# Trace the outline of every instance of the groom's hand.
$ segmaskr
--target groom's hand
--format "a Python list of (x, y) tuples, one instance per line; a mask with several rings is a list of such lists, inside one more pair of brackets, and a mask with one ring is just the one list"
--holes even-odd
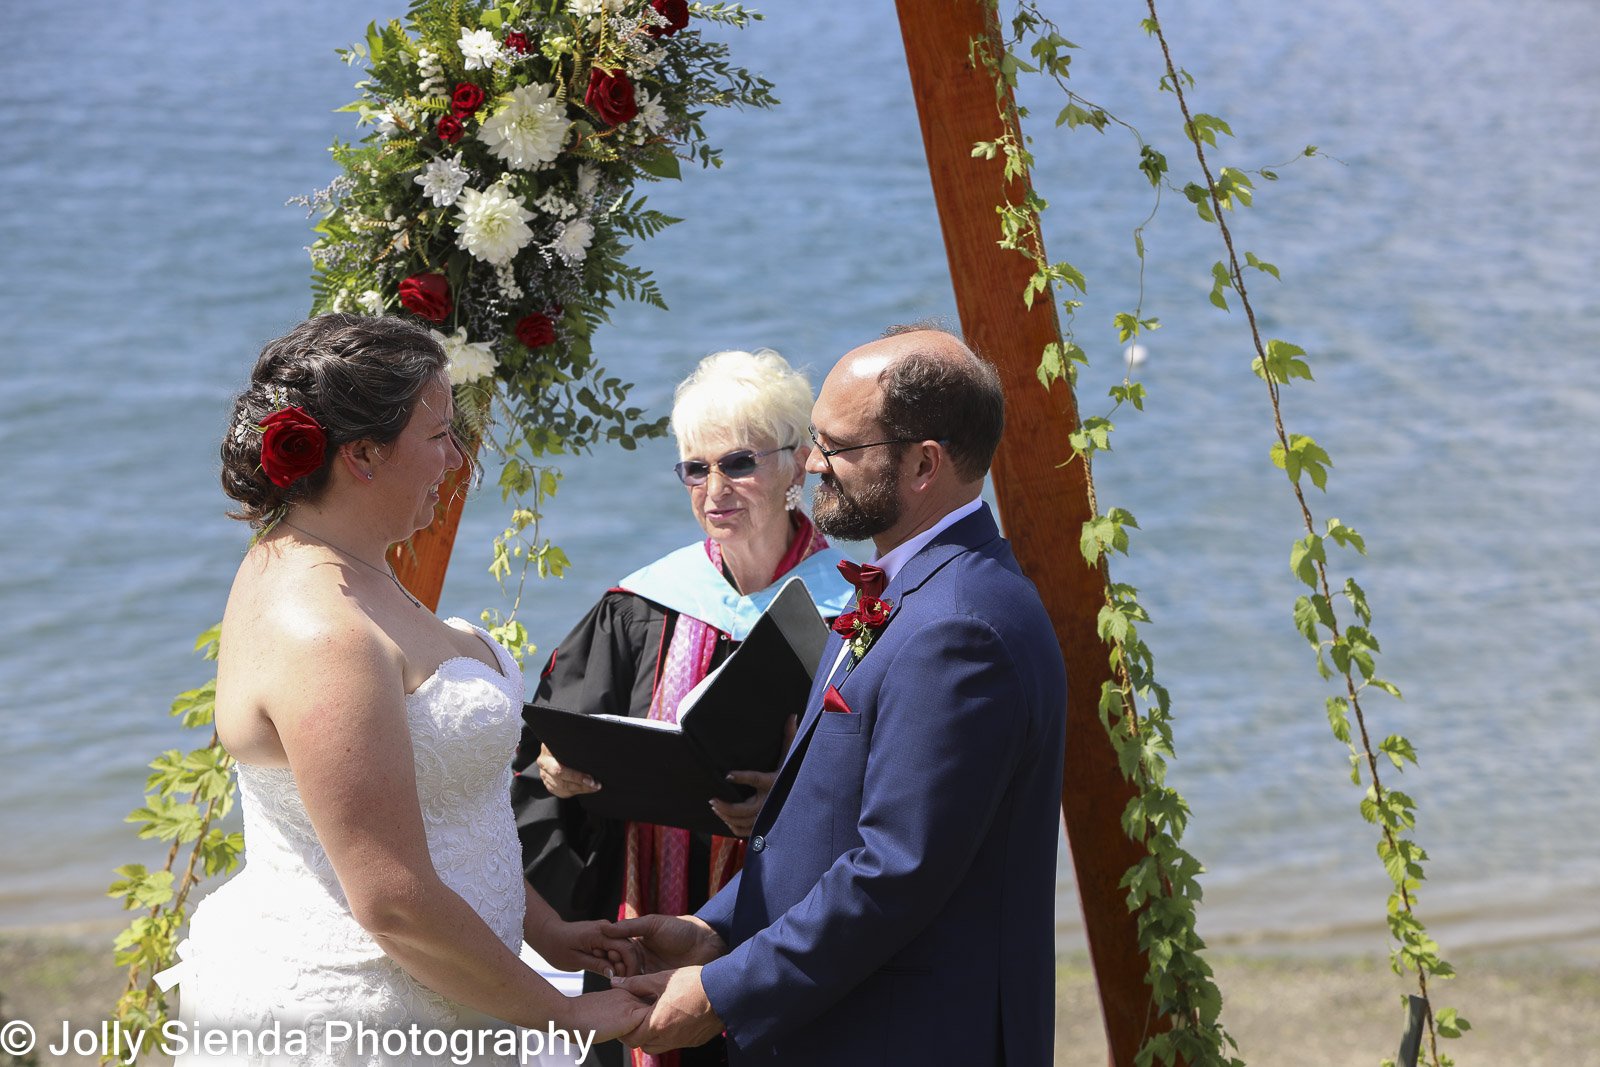
[(636, 1029), (620, 1038), (624, 1043), (650, 1054), (657, 1054), (674, 1049), (700, 1046), (721, 1032), (725, 1027), (711, 1006), (703, 988), (699, 965), (668, 972), (614, 981), (615, 986), (643, 999), (654, 1001), (648, 1017)]
[(635, 938), (644, 952), (644, 972), (649, 973), (710, 962), (726, 953), (726, 946), (721, 937), (705, 922), (694, 916), (671, 916), (655, 914), (604, 924), (604, 933), (613, 938)]

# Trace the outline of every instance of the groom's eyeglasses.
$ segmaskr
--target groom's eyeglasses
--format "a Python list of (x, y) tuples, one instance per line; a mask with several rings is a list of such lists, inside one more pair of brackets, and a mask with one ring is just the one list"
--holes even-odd
[(702, 486), (707, 480), (713, 467), (719, 471), (724, 478), (736, 480), (749, 478), (756, 473), (761, 458), (776, 453), (793, 449), (797, 446), (790, 445), (758, 452), (746, 449), (732, 451), (713, 461), (697, 460), (685, 460), (674, 465), (674, 469), (684, 486)]
[[(835, 448), (830, 449), (823, 446), (818, 437), (814, 427), (808, 427), (808, 432), (812, 443), (819, 453), (827, 460), (837, 455), (883, 445), (907, 443), (913, 443), (925, 439), (921, 438), (907, 438), (893, 439)], [(943, 444), (948, 442), (944, 439), (938, 439), (938, 443)]]

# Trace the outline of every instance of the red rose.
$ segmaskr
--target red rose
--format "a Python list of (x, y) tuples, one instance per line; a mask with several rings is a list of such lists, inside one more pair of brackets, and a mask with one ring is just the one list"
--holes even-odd
[(514, 333), (518, 341), (530, 349), (548, 345), (555, 341), (556, 335), (553, 323), (546, 315), (538, 313), (532, 313), (518, 320), (515, 326)]
[(873, 596), (861, 595), (858, 604), (858, 610), (861, 620), (867, 628), (875, 630), (882, 627), (887, 621), (892, 607), (890, 603)]
[(857, 624), (860, 620), (860, 615), (856, 612), (848, 612), (837, 617), (832, 624), (833, 631), (848, 639), (854, 634)]
[(689, 9), (687, 0), (651, 0), (651, 6), (656, 12), (667, 20), (667, 25), (663, 27), (652, 27), (648, 32), (651, 37), (669, 37), (685, 27), (689, 21)]
[(420, 317), (435, 323), (443, 323), (453, 311), (453, 301), (448, 282), (442, 274), (425, 273), (411, 276), (401, 282), (398, 289), (400, 302), (407, 309)]
[(447, 114), (440, 117), (436, 126), (436, 132), (442, 141), (449, 144), (454, 144), (461, 138), (464, 128), (459, 118), (452, 114)]
[(607, 71), (593, 67), (584, 102), (591, 109), (606, 123), (613, 126), (619, 125), (634, 118), (638, 111), (632, 83), (621, 71)]
[(503, 41), (504, 47), (508, 50), (520, 54), (526, 54), (529, 49), (527, 35), (521, 32), (508, 32)]
[(469, 81), (457, 84), (452, 95), (452, 113), (459, 119), (475, 112), (482, 104), (485, 98), (484, 90)]
[(315, 418), (299, 407), (292, 406), (273, 413), (262, 421), (261, 469), (275, 486), (286, 487), (323, 466), (326, 450), (326, 434)]

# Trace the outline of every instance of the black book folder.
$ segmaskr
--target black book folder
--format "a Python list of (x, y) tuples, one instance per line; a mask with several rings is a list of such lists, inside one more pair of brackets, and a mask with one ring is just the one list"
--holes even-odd
[(525, 705), (524, 718), (536, 736), (563, 763), (601, 782), (601, 790), (578, 799), (594, 815), (728, 835), (729, 830), (708, 805), (712, 797), (738, 803), (754, 791), (725, 780), (731, 770), (775, 770), (783, 754), (785, 719), (801, 715), (829, 633), (802, 581), (792, 577), (753, 626), (745, 641), (680, 703), (678, 724), (622, 716), (588, 715), (532, 703)]

